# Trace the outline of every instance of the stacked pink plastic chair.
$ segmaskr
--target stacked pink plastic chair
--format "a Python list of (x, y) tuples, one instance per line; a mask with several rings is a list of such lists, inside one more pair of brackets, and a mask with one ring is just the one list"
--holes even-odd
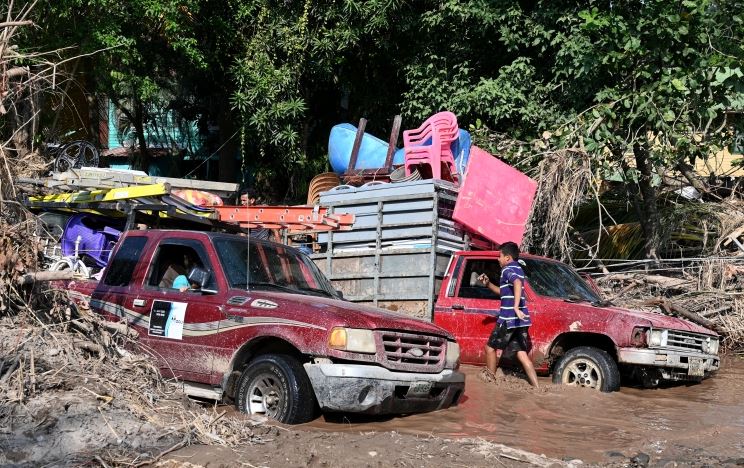
[(458, 137), (458, 128), (456, 116), (450, 112), (440, 112), (427, 119), (420, 127), (414, 130), (407, 130), (403, 132), (406, 175), (410, 175), (413, 167), (421, 165), (429, 165), (433, 179), (442, 179), (442, 166), (446, 167), (452, 180), (456, 180), (456, 168), (454, 156), (451, 150), (451, 145)]

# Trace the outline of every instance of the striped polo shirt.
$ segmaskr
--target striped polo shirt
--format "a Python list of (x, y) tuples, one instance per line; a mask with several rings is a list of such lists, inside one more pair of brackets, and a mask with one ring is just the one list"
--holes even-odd
[[(498, 323), (506, 322), (509, 329), (521, 327), (529, 327), (531, 323), (528, 312), (524, 290), (524, 272), (520, 264), (513, 260), (502, 269), (500, 279), (500, 287), (501, 303)], [(519, 307), (522, 313), (526, 316), (524, 320), (518, 319), (514, 305), (514, 283), (517, 279), (522, 280), (522, 290)]]

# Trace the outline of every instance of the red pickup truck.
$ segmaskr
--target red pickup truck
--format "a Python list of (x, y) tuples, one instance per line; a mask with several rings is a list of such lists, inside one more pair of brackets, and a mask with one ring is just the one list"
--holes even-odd
[(186, 231), (150, 230), (126, 232), (116, 245), (100, 281), (77, 281), (60, 284), (80, 307), (89, 307), (115, 321), (124, 321), (140, 333), (142, 347), (156, 357), (164, 375), (183, 381), (186, 392), (197, 396), (233, 400), (240, 411), (262, 414), (286, 423), (301, 423), (312, 419), (318, 410), (375, 414), (423, 412), (445, 408), (457, 403), (464, 389), (464, 375), (459, 372), (459, 347), (452, 335), (435, 324), (344, 301), (310, 259), (291, 247), (237, 235)]
[[(526, 276), (525, 292), (533, 325), (530, 330), (533, 347), (530, 355), (539, 374), (552, 373), (554, 382), (593, 388), (603, 391), (613, 391), (619, 389), (621, 373), (652, 387), (662, 381), (701, 380), (719, 368), (719, 338), (716, 333), (687, 321), (656, 313), (636, 311), (615, 307), (603, 300), (595, 289), (568, 266), (555, 260), (525, 254), (521, 259)], [(497, 318), (500, 305), (499, 297), (475, 280), (480, 273), (485, 273), (495, 282), (500, 276), (499, 253), (494, 251), (457, 252), (449, 263), (434, 310), (434, 323), (451, 332), (460, 344), (462, 363), (481, 364), (485, 362), (484, 346)], [(513, 363), (514, 354), (507, 349), (504, 356), (506, 364)]]

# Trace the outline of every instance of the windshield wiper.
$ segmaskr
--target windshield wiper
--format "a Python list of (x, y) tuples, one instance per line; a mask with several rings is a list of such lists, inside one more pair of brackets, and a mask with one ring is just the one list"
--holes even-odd
[(300, 287), (299, 290), (309, 292), (321, 294), (326, 297), (333, 298), (337, 298), (336, 295), (335, 295), (331, 293), (326, 290), (320, 288), (306, 287)]
[(275, 289), (282, 291), (296, 294), (300, 294), (302, 292), (297, 289), (286, 286), (268, 282), (250, 282), (248, 285), (249, 289), (255, 287), (267, 287)]
[(575, 295), (569, 295), (565, 297), (564, 296), (563, 301), (568, 302), (574, 303), (583, 302), (587, 302), (587, 300), (579, 296)]
[(591, 301), (590, 299), (581, 297), (577, 295), (569, 295), (563, 299), (563, 301), (573, 303), (585, 302), (589, 302), (592, 306), (597, 307), (604, 307), (608, 306), (613, 305), (610, 301), (605, 300), (601, 300)]

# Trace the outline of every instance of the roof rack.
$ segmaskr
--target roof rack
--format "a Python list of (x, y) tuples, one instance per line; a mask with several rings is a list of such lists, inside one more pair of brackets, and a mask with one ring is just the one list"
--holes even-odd
[(171, 193), (171, 186), (167, 182), (149, 185), (119, 187), (107, 189), (84, 190), (50, 195), (28, 197), (24, 203), (30, 210), (69, 212), (85, 212), (112, 217), (127, 217), (127, 229), (131, 229), (138, 220), (150, 225), (179, 227), (179, 223), (187, 223), (189, 228), (195, 225), (231, 231), (260, 228), (285, 228), (297, 231), (340, 231), (351, 230), (355, 219), (354, 214), (334, 214), (330, 208), (317, 206), (212, 206), (206, 207), (195, 205)]

